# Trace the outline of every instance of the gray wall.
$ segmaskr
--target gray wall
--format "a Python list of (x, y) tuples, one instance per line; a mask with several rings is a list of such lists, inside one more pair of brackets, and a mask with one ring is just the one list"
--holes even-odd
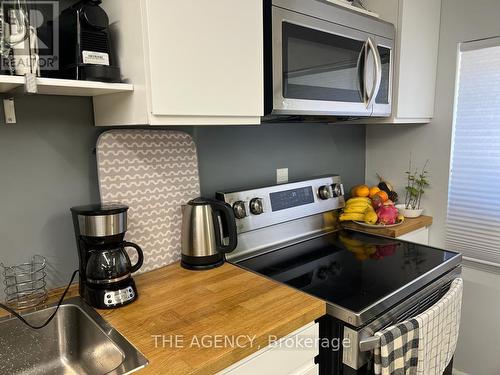
[(17, 124), (3, 125), (3, 112), (0, 122), (0, 208), (0, 262), (9, 265), (28, 260), (33, 253), (41, 254), (47, 257), (52, 267), (49, 271), (52, 283), (61, 284), (61, 278), (66, 279), (77, 263), (77, 256), (72, 235), (72, 227), (68, 209), (73, 205), (92, 201), (98, 198), (94, 157), (91, 152), (99, 131), (89, 125), (93, 122), (91, 102), (87, 99), (41, 96), (16, 98)]
[[(50, 263), (51, 285), (63, 285), (77, 264), (77, 258), (69, 209), (72, 205), (83, 204), (98, 200), (98, 193), (93, 150), (98, 134), (104, 130), (93, 127), (91, 100), (83, 98), (75, 98), (42, 96), (26, 97), (20, 96), (16, 101), (18, 125), (0, 125), (0, 208), (0, 263), (13, 264), (27, 259), (36, 252), (47, 257)], [(290, 178), (302, 178), (321, 174), (340, 173), (348, 187), (363, 180), (365, 167), (365, 127), (312, 124), (278, 125), (223, 127), (187, 127), (181, 128), (193, 135), (198, 146), (201, 186), (204, 195), (212, 196), (216, 190), (249, 186), (271, 183), (275, 181), (275, 168), (289, 167)]]
[(363, 126), (315, 124), (266, 124), (261, 126), (199, 127), (188, 129), (193, 134), (198, 147), (202, 194), (210, 195), (219, 190), (276, 183), (276, 168), (289, 167), (289, 179), (299, 179), (323, 174), (336, 173), (341, 175), (347, 187), (364, 180), (365, 157), (365, 131)]
[(409, 153), (412, 151), (416, 160), (421, 166), (429, 157), (431, 188), (422, 200), (427, 213), (434, 217), (430, 240), (433, 245), (444, 246), (444, 225), (446, 217), (448, 184), (451, 146), (457, 51), (458, 42), (487, 38), (500, 35), (500, 23), (497, 18), (500, 13), (500, 0), (442, 0), (442, 7), (436, 94), (435, 115), (433, 121), (428, 125), (367, 126), (367, 152), (366, 177), (367, 181), (374, 181), (376, 171), (393, 180), (402, 192), (405, 181), (405, 171), (407, 170)]
[[(402, 191), (405, 181), (404, 171), (408, 168), (408, 152), (412, 151), (418, 163), (422, 165), (426, 158), (430, 159), (430, 179), (432, 185), (422, 202), (427, 212), (435, 218), (430, 233), (430, 243), (441, 248), (445, 245), (444, 231), (446, 216), (454, 99), (457, 46), (459, 42), (491, 37), (500, 36), (500, 23), (498, 19), (500, 12), (500, 0), (443, 0), (442, 5), (435, 114), (434, 120), (429, 125), (367, 127), (367, 154), (366, 177), (367, 181), (374, 181), (376, 171), (393, 180)], [(479, 270), (467, 267), (464, 271), (464, 300), (460, 338), (455, 361), (456, 368), (472, 375), (492, 375), (500, 373), (500, 359), (497, 353), (500, 346), (500, 327), (497, 323), (500, 312), (499, 290), (500, 280), (499, 270), (494, 268)]]

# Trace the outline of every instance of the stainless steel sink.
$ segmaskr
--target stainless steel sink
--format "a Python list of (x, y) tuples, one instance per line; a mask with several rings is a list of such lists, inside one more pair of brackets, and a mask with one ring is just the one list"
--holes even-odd
[[(83, 375), (88, 374), (95, 375), (106, 374), (119, 375), (132, 373), (146, 366), (148, 362), (144, 356), (113, 328), (95, 311), (79, 298), (73, 298), (66, 301), (61, 307), (53, 321), (46, 327), (40, 330), (32, 330), (17, 319), (11, 318), (0, 321), (0, 374), (18, 375), (47, 374)], [(55, 306), (28, 314), (24, 317), (32, 324), (42, 324), (54, 310)]]

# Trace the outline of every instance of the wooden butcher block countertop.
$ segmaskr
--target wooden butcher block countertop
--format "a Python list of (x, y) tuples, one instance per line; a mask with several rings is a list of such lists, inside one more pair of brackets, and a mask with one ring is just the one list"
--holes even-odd
[[(270, 336), (283, 337), (327, 313), (324, 302), (301, 292), (262, 277), (230, 264), (211, 270), (198, 272), (183, 269), (177, 263), (161, 269), (134, 277), (139, 291), (139, 299), (130, 305), (114, 310), (99, 310), (100, 314), (146, 356), (150, 364), (138, 374), (213, 374), (224, 369), (268, 345)], [(236, 345), (217, 345), (222, 347), (202, 348), (221, 337), (239, 339)], [(251, 336), (253, 343), (247, 337), (244, 341), (241, 336)]]

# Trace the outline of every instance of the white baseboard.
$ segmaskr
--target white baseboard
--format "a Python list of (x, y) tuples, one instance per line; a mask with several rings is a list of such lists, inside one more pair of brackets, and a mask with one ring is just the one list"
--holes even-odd
[(453, 375), (470, 375), (466, 373), (455, 369), (453, 369)]

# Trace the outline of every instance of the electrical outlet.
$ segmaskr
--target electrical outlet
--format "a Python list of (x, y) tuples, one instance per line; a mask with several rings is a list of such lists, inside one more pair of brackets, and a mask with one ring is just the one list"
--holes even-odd
[(288, 168), (282, 168), (276, 170), (276, 176), (277, 182), (278, 184), (287, 183), (288, 181)]

